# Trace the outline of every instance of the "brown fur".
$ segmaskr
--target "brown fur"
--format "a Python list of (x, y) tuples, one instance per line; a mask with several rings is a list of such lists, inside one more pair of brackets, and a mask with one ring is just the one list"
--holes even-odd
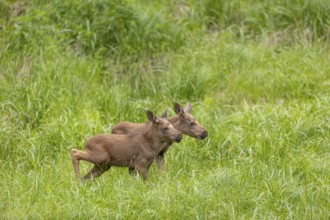
[[(168, 119), (168, 120), (176, 129), (189, 136), (200, 139), (205, 139), (208, 135), (206, 129), (201, 126), (191, 113), (192, 107), (188, 101), (183, 109), (178, 103), (174, 102), (174, 110), (176, 115)], [(143, 132), (148, 126), (150, 122), (142, 123), (138, 123), (122, 122), (113, 127), (112, 134), (127, 134), (133, 132)], [(156, 160), (158, 167), (162, 170), (164, 166), (164, 155), (172, 143), (173, 141), (168, 142), (164, 143), (160, 151), (157, 155)], [(161, 115), (166, 115), (168, 111), (166, 111)]]
[(94, 164), (94, 165), (90, 172), (85, 175), (82, 179), (88, 179), (98, 177), (111, 168), (111, 166), (129, 167), (130, 173), (137, 171), (145, 180), (148, 176), (148, 171), (151, 164), (156, 156), (161, 150), (164, 142), (174, 141), (179, 142), (182, 137), (181, 132), (177, 131), (165, 118), (156, 118), (151, 111), (147, 111), (149, 122), (144, 132), (136, 133), (131, 133), (126, 135), (106, 134), (102, 134), (91, 137), (86, 144), (86, 150), (82, 151), (75, 149), (70, 150), (75, 173), (77, 178), (80, 179), (79, 162), (81, 160), (85, 160)]

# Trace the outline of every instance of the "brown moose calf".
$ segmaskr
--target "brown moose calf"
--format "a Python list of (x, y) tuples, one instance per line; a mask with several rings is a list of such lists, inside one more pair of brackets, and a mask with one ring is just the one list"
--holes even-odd
[(98, 177), (111, 168), (111, 166), (129, 167), (129, 171), (132, 172), (137, 171), (145, 180), (148, 176), (148, 172), (149, 168), (156, 156), (160, 151), (164, 142), (179, 142), (182, 138), (182, 134), (177, 130), (164, 118), (156, 118), (154, 114), (150, 111), (147, 111), (147, 117), (150, 122), (143, 133), (131, 133), (126, 135), (106, 134), (97, 135), (89, 139), (86, 144), (86, 150), (82, 151), (75, 149), (71, 149), (71, 156), (76, 176), (78, 180), (80, 179), (79, 162), (81, 160), (85, 160), (94, 164), (94, 165), (90, 172), (85, 175), (82, 179), (88, 179)]
[[(187, 135), (201, 140), (207, 137), (208, 133), (204, 127), (200, 125), (193, 115), (191, 115), (192, 107), (188, 101), (183, 109), (179, 104), (175, 102), (174, 105), (174, 110), (176, 114), (175, 116), (168, 118), (168, 121), (178, 130)], [(148, 126), (149, 122), (145, 123), (140, 123), (122, 122), (113, 127), (112, 134), (126, 134), (134, 132), (143, 132)], [(158, 166), (161, 171), (164, 166), (164, 155), (168, 149), (171, 145), (173, 141), (167, 141), (169, 142), (164, 142), (162, 147), (156, 157), (156, 161)], [(167, 111), (166, 111), (161, 115), (167, 115)]]

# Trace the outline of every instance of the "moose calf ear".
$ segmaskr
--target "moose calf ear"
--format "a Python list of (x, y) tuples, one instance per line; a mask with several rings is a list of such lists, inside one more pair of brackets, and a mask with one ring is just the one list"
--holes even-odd
[(168, 109), (167, 109), (161, 114), (160, 118), (166, 118), (167, 116)]
[(184, 112), (181, 106), (176, 102), (174, 102), (174, 110), (177, 115), (182, 114)]
[(156, 118), (154, 114), (152, 114), (154, 113), (149, 110), (147, 110), (146, 113), (147, 117), (149, 121), (154, 121)]
[(187, 113), (191, 114), (192, 110), (192, 107), (189, 101), (188, 101), (185, 106), (184, 108), (184, 112)]

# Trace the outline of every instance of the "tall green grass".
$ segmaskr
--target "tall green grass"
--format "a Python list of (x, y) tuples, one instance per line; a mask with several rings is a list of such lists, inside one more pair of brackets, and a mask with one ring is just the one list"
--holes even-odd
[[(58, 1), (0, 1), (1, 36), (0, 41), (0, 150), (0, 219), (7, 219), (256, 219), (329, 219), (330, 170), (329, 129), (330, 71), (328, 39), (329, 15), (326, 1), (173, 1)], [(69, 153), (71, 148), (83, 149), (86, 139), (96, 134), (110, 132), (113, 125), (121, 121), (146, 122), (145, 110), (150, 109), (159, 114), (166, 109), (173, 115), (173, 100), (183, 104), (190, 100), (196, 118), (209, 131), (209, 137), (202, 141), (185, 136), (181, 144), (173, 144), (166, 155), (165, 171), (160, 173), (155, 165), (151, 167), (149, 180), (145, 183), (138, 177), (132, 179), (126, 168), (113, 168), (91, 183), (78, 183), (75, 179)], [(92, 165), (81, 161), (81, 172), (86, 173)]]
[(209, 29), (223, 30), (228, 28), (233, 30), (238, 36), (245, 37), (254, 36), (263, 33), (282, 32), (286, 30), (293, 31), (298, 30), (300, 37), (305, 37), (304, 34), (312, 40), (319, 40), (317, 39), (329, 40), (329, 17), (330, 7), (327, 1), (323, 0), (311, 1), (299, 0), (260, 1), (215, 1), (217, 2), (211, 1), (205, 1), (193, 2), (189, 4), (191, 11), (195, 11), (195, 19), (202, 20), (202, 22)]

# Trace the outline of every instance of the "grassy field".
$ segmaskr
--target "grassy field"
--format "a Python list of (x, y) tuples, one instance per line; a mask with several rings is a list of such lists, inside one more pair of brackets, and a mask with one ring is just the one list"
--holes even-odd
[[(133, 1), (79, 0), (24, 1), (0, 1), (0, 165), (0, 219), (330, 219), (330, 209), (330, 5), (327, 0), (231, 1), (153, 1), (143, 0)], [(192, 113), (209, 132), (209, 137), (202, 141), (185, 136), (180, 144), (173, 144), (166, 155), (165, 170), (161, 173), (153, 164), (148, 182), (129, 176), (127, 168), (113, 168), (92, 182), (80, 183), (76, 181), (69, 153), (71, 148), (83, 149), (86, 139), (96, 134), (110, 132), (113, 125), (121, 121), (146, 122), (145, 110), (150, 109), (159, 114), (168, 107), (172, 116), (174, 100), (184, 105), (189, 100), (194, 108)], [(82, 173), (86, 173), (92, 165), (81, 161)]]

